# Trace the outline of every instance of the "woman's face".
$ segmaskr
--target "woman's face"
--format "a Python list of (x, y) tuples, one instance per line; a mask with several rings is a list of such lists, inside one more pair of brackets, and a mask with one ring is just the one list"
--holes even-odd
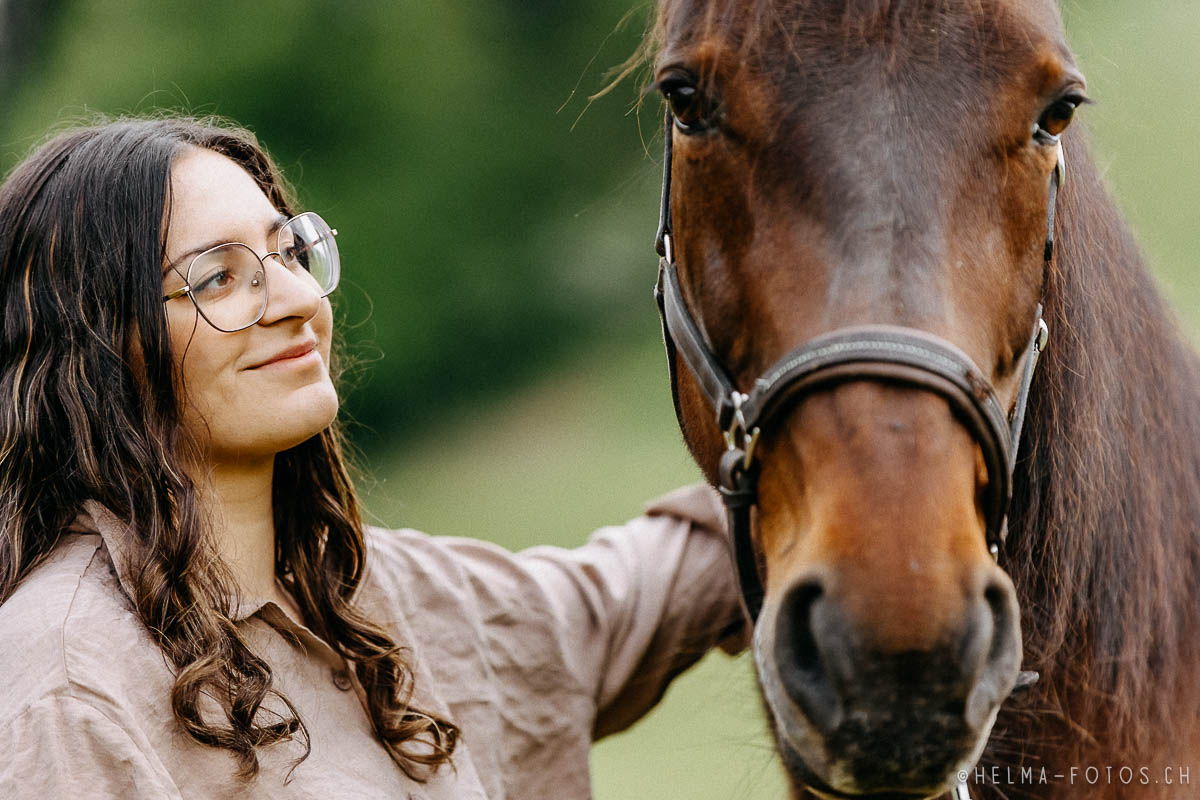
[[(184, 426), (206, 447), (213, 463), (266, 458), (301, 443), (329, 426), (336, 416), (339, 402), (328, 371), (333, 313), (329, 303), (306, 276), (294, 273), (274, 257), (264, 260), (269, 298), (261, 321), (235, 333), (219, 332), (198, 315), (195, 305), (185, 296), (165, 302), (170, 345), (178, 373), (183, 379)], [(165, 293), (183, 286), (188, 264), (197, 252), (225, 242), (242, 242), (261, 256), (276, 249), (276, 232), (285, 219), (246, 171), (226, 156), (195, 147), (178, 157), (171, 171), (172, 192), (163, 287)]]

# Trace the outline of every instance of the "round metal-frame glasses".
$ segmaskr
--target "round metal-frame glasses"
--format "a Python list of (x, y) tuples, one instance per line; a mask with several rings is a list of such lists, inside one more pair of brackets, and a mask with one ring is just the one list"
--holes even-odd
[(187, 295), (206, 322), (219, 331), (236, 332), (257, 324), (265, 313), (268, 300), (268, 289), (265, 262), (273, 257), (292, 273), (309, 281), (320, 297), (328, 296), (337, 286), (340, 276), (340, 260), (335, 237), (338, 233), (314, 212), (304, 212), (286, 221), (276, 233), (276, 249), (260, 257), (249, 245), (237, 242), (221, 243), (194, 256), (183, 274), (185, 285), (164, 295), (163, 303)]

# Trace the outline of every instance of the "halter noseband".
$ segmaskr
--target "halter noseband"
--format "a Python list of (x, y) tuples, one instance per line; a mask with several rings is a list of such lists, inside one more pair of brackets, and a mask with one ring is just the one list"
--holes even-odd
[[(752, 621), (756, 621), (763, 603), (764, 589), (751, 534), (751, 510), (757, 503), (758, 464), (754, 454), (761, 434), (790, 400), (837, 383), (866, 379), (898, 383), (929, 391), (944, 398), (981, 448), (989, 477), (983, 501), (988, 549), (996, 559), (1005, 540), (1013, 473), (1034, 369), (1049, 334), (1038, 303), (1026, 352), (1017, 397), (1011, 413), (1006, 414), (991, 384), (966, 354), (946, 340), (918, 329), (885, 325), (849, 326), (815, 337), (783, 356), (743, 394), (708, 345), (682, 294), (673, 248), (670, 204), (673, 118), (669, 108), (666, 113), (664, 173), (656, 248), (661, 258), (655, 297), (659, 307), (676, 415), (683, 427), (674, 357), (678, 351), (698, 382), (725, 437), (726, 449), (718, 465), (719, 488), (726, 508), (733, 556), (745, 605)], [(1047, 273), (1053, 253), (1054, 214), (1057, 194), (1066, 177), (1062, 144), (1058, 141), (1058, 162), (1050, 182), (1044, 255)]]

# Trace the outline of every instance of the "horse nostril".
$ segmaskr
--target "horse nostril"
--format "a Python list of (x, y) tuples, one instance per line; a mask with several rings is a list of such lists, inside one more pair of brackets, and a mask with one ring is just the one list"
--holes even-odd
[(986, 601), (992, 610), (994, 615), (998, 617), (1003, 613), (1007, 611), (1007, 593), (1004, 586), (998, 582), (992, 582), (985, 588), (984, 595)]
[(963, 662), (970, 666), (968, 673), (974, 676), (967, 700), (965, 717), (967, 724), (973, 728), (983, 728), (996, 706), (1006, 698), (1020, 665), (1021, 652), (1015, 593), (1010, 584), (992, 577), (988, 580), (982, 595), (986, 609), (968, 637), (968, 655)]
[(984, 590), (984, 598), (992, 617), (992, 640), (988, 656), (990, 661), (995, 661), (1001, 658), (1006, 650), (1011, 647), (1012, 628), (1015, 622), (1015, 599), (1012, 589), (1000, 582), (992, 580)]
[(819, 632), (814, 632), (814, 611), (822, 601), (823, 589), (818, 579), (802, 581), (792, 588), (781, 602), (776, 624), (775, 658), (780, 678), (786, 692), (815, 726), (826, 733), (833, 731), (840, 722), (842, 714), (841, 700), (829, 674), (822, 656)]
[(988, 584), (988, 588), (983, 590), (983, 599), (988, 602), (988, 606), (998, 625), (1008, 618), (1008, 591), (1001, 582), (994, 582)]

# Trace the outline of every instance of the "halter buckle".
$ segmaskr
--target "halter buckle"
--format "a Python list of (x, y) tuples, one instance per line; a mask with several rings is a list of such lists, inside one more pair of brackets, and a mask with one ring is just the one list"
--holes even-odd
[[(729, 451), (741, 450), (744, 454), (743, 467), (746, 471), (750, 468), (761, 431), (759, 427), (748, 430), (747, 425), (741, 405), (748, 399), (748, 395), (742, 393), (735, 390), (729, 394), (734, 411), (730, 426), (724, 433), (724, 438)], [(739, 433), (741, 440), (739, 444)]]

